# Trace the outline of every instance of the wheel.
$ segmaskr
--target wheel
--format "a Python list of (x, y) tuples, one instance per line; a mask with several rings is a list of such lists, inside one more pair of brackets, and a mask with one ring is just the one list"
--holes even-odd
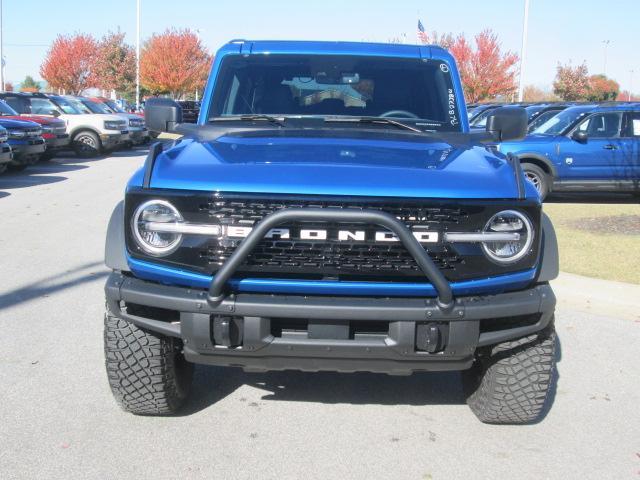
[(74, 151), (75, 151), (76, 155), (82, 158), (91, 158), (96, 156), (101, 152), (102, 148), (101, 141), (95, 133), (88, 131), (82, 131), (75, 135), (72, 142)]
[(540, 195), (541, 199), (545, 199), (548, 194), (550, 190), (550, 180), (548, 174), (543, 170), (535, 164), (527, 163), (523, 163), (522, 166), (525, 176), (534, 186)]
[(181, 352), (182, 346), (180, 339), (164, 336), (147, 331), (114, 316), (107, 310), (105, 315), (104, 334), (105, 357), (108, 380), (114, 397), (124, 410), (139, 415), (167, 415), (175, 413), (184, 403), (189, 395), (193, 372), (193, 365), (185, 360)]
[(545, 330), (520, 339), (499, 344), (491, 348), (487, 353), (479, 355), (472, 369), (463, 372), (463, 382), (467, 396), (467, 402), (474, 414), (484, 423), (499, 424), (522, 424), (534, 422), (539, 419), (555, 379), (556, 336), (553, 321)]

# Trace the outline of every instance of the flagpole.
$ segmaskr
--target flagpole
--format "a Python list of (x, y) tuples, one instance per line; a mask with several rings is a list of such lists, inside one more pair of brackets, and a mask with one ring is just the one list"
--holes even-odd
[(519, 84), (518, 93), (518, 101), (523, 102), (524, 84), (524, 69), (526, 52), (526, 48), (528, 28), (528, 20), (529, 4), (529, 0), (525, 0), (522, 40), (520, 60)]
[(140, 111), (140, 8), (141, 8), (140, 4), (141, 0), (137, 0), (137, 4), (136, 35), (136, 111)]

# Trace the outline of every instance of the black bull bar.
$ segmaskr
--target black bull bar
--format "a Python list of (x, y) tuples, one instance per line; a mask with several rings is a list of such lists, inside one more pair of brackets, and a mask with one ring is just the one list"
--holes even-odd
[(348, 211), (340, 209), (327, 209), (299, 208), (279, 210), (266, 216), (256, 224), (250, 233), (217, 272), (212, 280), (209, 290), (207, 299), (210, 305), (216, 306), (223, 302), (226, 296), (225, 289), (227, 283), (259, 243), (267, 234), (273, 228), (288, 222), (330, 221), (369, 224), (373, 224), (385, 227), (395, 234), (403, 245), (414, 259), (421, 270), (437, 291), (437, 305), (443, 310), (449, 310), (453, 308), (454, 302), (452, 290), (447, 280), (406, 225), (393, 216), (384, 212), (372, 210)]

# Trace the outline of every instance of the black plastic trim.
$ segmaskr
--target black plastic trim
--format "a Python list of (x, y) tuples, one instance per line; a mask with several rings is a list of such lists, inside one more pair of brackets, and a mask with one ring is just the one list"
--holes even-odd
[(156, 159), (163, 149), (163, 144), (160, 142), (155, 142), (150, 146), (149, 150), (144, 166), (144, 172), (143, 183), (142, 188), (146, 189), (150, 188), (150, 185), (152, 174)]

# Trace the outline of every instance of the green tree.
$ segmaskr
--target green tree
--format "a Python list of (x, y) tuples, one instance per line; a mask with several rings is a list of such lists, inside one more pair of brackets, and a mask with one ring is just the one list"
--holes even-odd
[(38, 92), (41, 90), (41, 86), (39, 82), (35, 81), (33, 77), (29, 75), (27, 75), (20, 85), (20, 91), (25, 92)]

